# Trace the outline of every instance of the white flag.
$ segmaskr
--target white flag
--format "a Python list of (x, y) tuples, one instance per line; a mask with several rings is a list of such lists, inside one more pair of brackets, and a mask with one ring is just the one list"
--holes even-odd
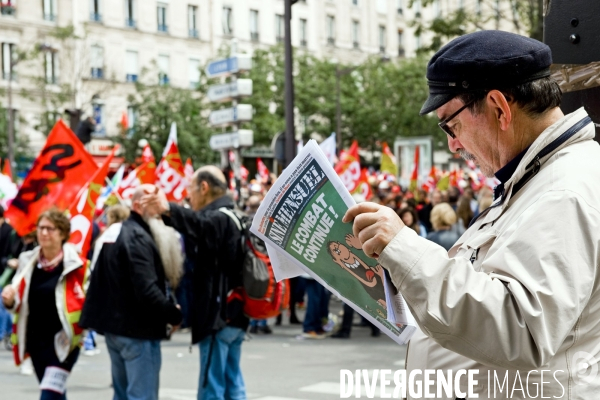
[(336, 134), (332, 133), (327, 139), (320, 143), (320, 148), (325, 154), (327, 158), (330, 162), (332, 166), (336, 163), (337, 159), (336, 154)]

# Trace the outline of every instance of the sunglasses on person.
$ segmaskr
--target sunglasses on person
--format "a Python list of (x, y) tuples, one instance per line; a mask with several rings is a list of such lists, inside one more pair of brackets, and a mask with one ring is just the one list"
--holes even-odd
[(450, 116), (438, 123), (438, 126), (449, 136), (453, 139), (457, 139), (455, 135), (447, 124), (453, 119), (457, 116), (465, 109), (475, 102), (475, 98), (465, 104)]

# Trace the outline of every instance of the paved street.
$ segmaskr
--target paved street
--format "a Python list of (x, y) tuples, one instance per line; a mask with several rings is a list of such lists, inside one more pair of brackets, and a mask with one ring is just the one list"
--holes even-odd
[[(339, 383), (340, 369), (390, 369), (394, 370), (401, 369), (404, 364), (405, 346), (399, 346), (383, 334), (377, 338), (371, 338), (369, 328), (354, 326), (351, 339), (298, 340), (297, 335), (302, 331), (299, 325), (290, 326), (284, 321), (283, 327), (274, 327), (273, 335), (255, 335), (243, 345), (242, 364), (249, 398), (255, 400), (314, 400), (339, 398)], [(199, 370), (199, 351), (195, 346), (190, 355), (189, 348), (190, 334), (178, 333), (171, 342), (164, 342), (162, 346), (163, 363), (161, 373), (161, 400), (195, 400)], [(109, 357), (102, 337), (99, 338), (101, 354), (91, 357), (80, 356), (68, 384), (68, 398), (77, 400), (111, 399)], [(29, 400), (38, 398), (37, 382), (34, 376), (21, 376), (12, 363), (12, 354), (0, 348), (0, 399)], [(332, 301), (331, 312), (341, 309), (340, 303)]]

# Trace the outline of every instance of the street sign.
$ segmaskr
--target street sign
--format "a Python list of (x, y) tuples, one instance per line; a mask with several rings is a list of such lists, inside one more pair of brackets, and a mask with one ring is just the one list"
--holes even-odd
[(238, 79), (237, 81), (224, 84), (211, 85), (208, 89), (208, 97), (211, 102), (223, 102), (230, 101), (234, 98), (245, 96), (250, 96), (252, 93), (252, 79)]
[(205, 71), (208, 78), (212, 78), (220, 76), (226, 76), (250, 69), (252, 68), (252, 61), (250, 55), (238, 55), (236, 56), (211, 62), (206, 68)]
[(209, 117), (209, 121), (211, 125), (216, 126), (224, 126), (232, 124), (238, 122), (248, 121), (252, 120), (253, 109), (251, 105), (244, 104), (240, 104), (235, 107), (212, 111)]
[(221, 134), (211, 136), (209, 144), (212, 150), (222, 150), (234, 148), (244, 147), (248, 147), (253, 145), (253, 130), (238, 130), (237, 132), (233, 132), (229, 133)]

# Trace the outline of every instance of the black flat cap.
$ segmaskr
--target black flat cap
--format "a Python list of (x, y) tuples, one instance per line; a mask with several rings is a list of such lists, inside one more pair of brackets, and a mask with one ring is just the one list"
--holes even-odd
[(551, 49), (546, 45), (534, 39), (507, 32), (494, 30), (487, 30), (464, 35), (453, 40), (438, 51), (428, 63), (427, 72), (429, 95), (419, 114), (423, 115), (435, 110), (454, 98), (459, 94), (484, 89), (499, 89), (512, 87), (527, 82), (546, 77), (550, 75), (549, 67), (552, 63)]

